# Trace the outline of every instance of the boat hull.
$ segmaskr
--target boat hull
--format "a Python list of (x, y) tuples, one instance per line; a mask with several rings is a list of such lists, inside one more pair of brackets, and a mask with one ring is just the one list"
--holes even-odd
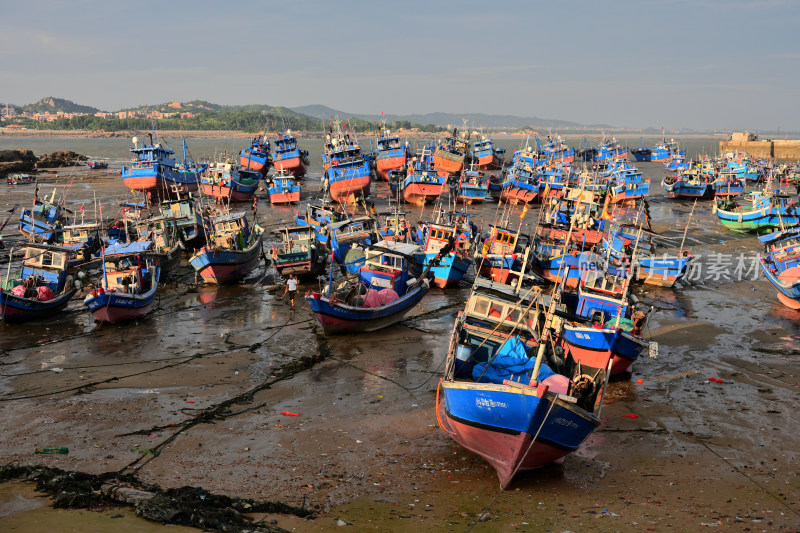
[(190, 263), (206, 283), (215, 284), (228, 284), (237, 283), (254, 269), (260, 261), (261, 245), (262, 239), (260, 234), (257, 241), (247, 249), (241, 251), (204, 247), (190, 259)]
[(300, 156), (291, 158), (274, 161), (273, 165), (277, 172), (281, 170), (292, 173), (295, 178), (300, 178), (306, 175), (307, 171), (307, 168), (305, 163)]
[(362, 308), (345, 305), (328, 299), (317, 294), (312, 294), (307, 299), (317, 320), (322, 327), (325, 335), (351, 333), (370, 332), (385, 328), (398, 322), (419, 302), (429, 289), (426, 283), (422, 284), (395, 301), (381, 307), (369, 308)]
[(548, 465), (574, 451), (599, 424), (598, 419), (547, 391), (547, 386), (518, 388), (504, 385), (450, 382), (442, 382), (437, 403), (437, 417), (443, 430), (462, 446), (484, 458), (496, 470), (502, 489), (508, 488), (516, 473), (536, 469)]
[(464, 166), (464, 155), (450, 152), (443, 150), (437, 148), (434, 152), (433, 157), (433, 165), (439, 176), (446, 176), (452, 174), (456, 174), (461, 172)]
[(56, 314), (66, 307), (69, 301), (77, 291), (77, 289), (73, 289), (51, 300), (43, 301), (27, 298), (19, 297), (6, 290), (0, 290), (0, 315), (4, 321), (11, 322), (20, 322), (41, 319), (50, 317)]
[(403, 194), (405, 202), (417, 205), (422, 205), (426, 203), (435, 201), (440, 197), (444, 189), (444, 184), (434, 183), (424, 183), (414, 182), (405, 186), (403, 190)]
[(367, 197), (370, 191), (370, 176), (367, 174), (359, 176), (348, 178), (338, 180), (330, 184), (329, 189), (330, 196), (335, 202), (342, 203), (354, 203), (360, 196)]

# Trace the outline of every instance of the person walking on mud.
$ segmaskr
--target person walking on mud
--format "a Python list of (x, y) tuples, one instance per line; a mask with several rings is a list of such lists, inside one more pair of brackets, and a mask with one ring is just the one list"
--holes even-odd
[(288, 292), (291, 303), (291, 307), (294, 308), (295, 302), (295, 296), (297, 289), (297, 279), (291, 274), (290, 274), (286, 284), (284, 295), (284, 298)]

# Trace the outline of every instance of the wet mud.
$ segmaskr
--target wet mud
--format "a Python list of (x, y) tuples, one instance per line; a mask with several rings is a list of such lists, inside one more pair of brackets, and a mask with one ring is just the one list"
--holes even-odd
[[(280, 502), (313, 512), (311, 517), (265, 512), (247, 515), (285, 530), (324, 531), (348, 526), (357, 530), (400, 531), (421, 527), (450, 531), (544, 530), (653, 531), (717, 529), (721, 531), (796, 531), (800, 529), (799, 404), (800, 313), (782, 307), (766, 279), (732, 274), (740, 255), (750, 262), (760, 249), (756, 237), (728, 232), (715, 219), (708, 204), (697, 203), (685, 241), (704, 268), (674, 290), (636, 285), (636, 297), (655, 308), (648, 335), (659, 344), (658, 357), (637, 360), (633, 374), (611, 383), (599, 430), (562, 464), (518, 476), (508, 491), (499, 490), (496, 474), (482, 459), (456, 445), (438, 429), (435, 412), (436, 390), (453, 321), (468, 293), (468, 285), (445, 291), (433, 289), (409, 318), (395, 326), (374, 334), (322, 337), (306, 305), (292, 309), (280, 298), (284, 286), (271, 269), (262, 267), (238, 287), (197, 287), (186, 264), (162, 289), (158, 309), (140, 321), (116, 326), (97, 326), (77, 298), (62, 317), (38, 324), (0, 325), (0, 465), (35, 465), (102, 476), (109, 473), (132, 476), (140, 483), (166, 489), (190, 486), (228, 497)], [(662, 246), (679, 248), (693, 204), (664, 198), (659, 164), (638, 164), (652, 180), (650, 210)], [(94, 196), (103, 201), (104, 214), (127, 195), (117, 176), (86, 175), (75, 180), (68, 198), (93, 206)], [(13, 519), (17, 531), (35, 531), (32, 520), (50, 520), (43, 508), (24, 510), (31, 489), (5, 483), (0, 508), (21, 508), (0, 518), (0, 525)], [(290, 221), (297, 207), (274, 209), (262, 200), (257, 211), (260, 224), (270, 229)], [(1, 191), (0, 210), (33, 200), (31, 186)], [(372, 193), (379, 211), (387, 210), (388, 187), (376, 183)], [(497, 205), (474, 207), (479, 223), (497, 219)], [(732, 257), (728, 270), (708, 269), (717, 253)], [(35, 447), (68, 447), (69, 454), (34, 455)], [(303, 180), (304, 201), (319, 185), (319, 174)], [(7, 228), (5, 233), (7, 249), (20, 236)], [(532, 228), (538, 209), (530, 209), (524, 224)], [(50, 182), (65, 185), (71, 178), (64, 172)], [(405, 208), (413, 220), (419, 219), (420, 207)], [(304, 285), (317, 290), (321, 280)], [(135, 532), (137, 521), (124, 521)]]

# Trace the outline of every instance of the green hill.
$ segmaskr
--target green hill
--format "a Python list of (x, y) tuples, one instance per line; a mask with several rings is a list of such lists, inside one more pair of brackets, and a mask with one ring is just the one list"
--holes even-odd
[(101, 110), (90, 106), (80, 105), (68, 100), (52, 97), (46, 97), (37, 102), (23, 106), (16, 106), (21, 112), (36, 113), (43, 113), (47, 112), (54, 113), (58, 112), (71, 113), (79, 113), (92, 114)]

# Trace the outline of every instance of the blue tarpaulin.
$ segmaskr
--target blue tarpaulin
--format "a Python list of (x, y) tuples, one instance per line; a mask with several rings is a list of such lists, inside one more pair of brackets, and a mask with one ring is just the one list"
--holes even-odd
[[(503, 380), (514, 381), (529, 385), (536, 358), (529, 358), (527, 354), (527, 347), (518, 335), (509, 339), (500, 347), (490, 363), (478, 363), (473, 367), (472, 376), (476, 382), (502, 384)], [(544, 363), (540, 366), (539, 381), (543, 380), (550, 376), (556, 374)]]

